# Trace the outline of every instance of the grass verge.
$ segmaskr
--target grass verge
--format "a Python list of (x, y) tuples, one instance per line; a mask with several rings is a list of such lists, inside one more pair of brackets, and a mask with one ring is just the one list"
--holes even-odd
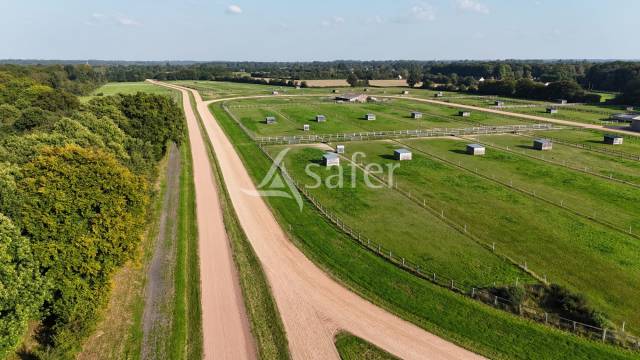
[[(266, 199), (280, 223), (291, 225), (290, 237), (307, 256), (331, 275), (360, 295), (405, 319), (435, 334), (488, 357), (500, 359), (556, 359), (560, 358), (587, 359), (599, 358), (616, 359), (635, 358), (637, 354), (577, 337), (531, 322), (483, 305), (428, 283), (398, 269), (393, 265), (362, 249), (330, 224), (307, 201), (301, 213), (295, 202), (288, 199), (271, 197)], [(226, 114), (219, 104), (213, 104), (211, 108), (227, 135), (235, 146), (247, 170), (254, 180), (262, 179), (272, 164), (255, 144)]]
[(335, 344), (341, 359), (344, 360), (399, 360), (398, 358), (390, 354), (366, 341), (348, 333), (343, 332), (338, 334), (335, 339)]

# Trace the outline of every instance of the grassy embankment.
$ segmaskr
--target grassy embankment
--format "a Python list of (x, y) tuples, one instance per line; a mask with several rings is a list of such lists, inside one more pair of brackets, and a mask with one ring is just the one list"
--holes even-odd
[[(317, 264), (330, 274), (361, 295), (375, 303), (429, 331), (486, 356), (501, 359), (548, 359), (561, 358), (584, 359), (603, 358), (614, 359), (633, 358), (637, 355), (623, 350), (593, 342), (553, 329), (527, 321), (460, 296), (406, 273), (371, 253), (365, 251), (331, 225), (306, 201), (302, 213), (292, 200), (272, 197), (267, 200), (281, 224), (291, 224), (291, 239)], [(213, 104), (211, 108), (221, 125), (236, 147), (250, 175), (257, 181), (263, 178), (271, 165), (270, 161), (224, 111), (219, 104)]]
[[(238, 220), (221, 173), (210, 141), (206, 140), (212, 170), (217, 182), (225, 227), (233, 252), (234, 262), (238, 271), (244, 302), (250, 322), (251, 330), (255, 340), (259, 357), (263, 359), (286, 359), (290, 358), (285, 330), (267, 280), (260, 263)], [(201, 127), (201, 133), (207, 140), (207, 136), (201, 124), (202, 120), (196, 111)], [(195, 100), (190, 96), (191, 103), (195, 110)]]

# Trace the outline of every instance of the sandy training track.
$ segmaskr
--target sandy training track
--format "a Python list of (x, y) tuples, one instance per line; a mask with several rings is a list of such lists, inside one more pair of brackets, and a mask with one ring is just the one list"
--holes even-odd
[[(208, 102), (203, 102), (197, 91), (168, 84), (159, 84), (186, 92), (191, 91), (196, 99), (197, 109), (203, 120), (206, 133), (213, 146), (233, 204), (241, 224), (262, 264), (284, 323), (293, 359), (339, 359), (333, 341), (334, 335), (340, 330), (344, 330), (371, 342), (393, 354), (405, 359), (477, 359), (481, 357), (429, 333), (418, 327), (393, 315), (363, 299), (332, 279), (305, 257), (289, 240), (262, 198), (249, 195), (244, 190), (257, 190), (233, 146), (208, 109)], [(199, 176), (209, 177), (209, 161), (203, 146), (193, 146), (199, 140), (192, 138), (196, 184), (202, 181)], [(196, 121), (188, 101), (186, 95), (185, 110), (190, 127)], [(198, 196), (198, 210), (202, 201), (212, 205), (217, 194), (212, 193), (207, 201)], [(203, 300), (204, 310), (211, 305)], [(210, 279), (219, 273), (208, 274)], [(205, 337), (205, 342), (216, 340)], [(205, 255), (201, 254), (201, 260), (206, 261)], [(221, 210), (209, 209), (213, 213)]]
[(248, 322), (228, 239), (225, 230), (215, 181), (212, 172), (206, 148), (187, 92), (179, 88), (183, 94), (183, 103), (191, 145), (195, 190), (200, 266), (202, 317), (204, 359), (256, 359), (255, 348)]

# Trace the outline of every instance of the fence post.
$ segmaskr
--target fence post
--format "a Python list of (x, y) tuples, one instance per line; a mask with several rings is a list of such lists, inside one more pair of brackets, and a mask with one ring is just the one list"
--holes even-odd
[(498, 297), (496, 296), (494, 296), (494, 306), (497, 306), (498, 304)]
[(475, 296), (475, 288), (472, 288), (471, 297), (474, 298)]
[(451, 286), (450, 284), (452, 290), (453, 288), (454, 290), (454, 280), (451, 280)]
[(548, 322), (548, 313), (546, 312), (544, 313), (545, 319), (545, 324), (549, 323)]
[(603, 328), (602, 339), (603, 342), (607, 341), (606, 340), (607, 329), (605, 328)]
[(433, 273), (433, 281), (436, 282), (436, 273)]
[(405, 264), (405, 259), (403, 256), (402, 261), (402, 265), (404, 268)]

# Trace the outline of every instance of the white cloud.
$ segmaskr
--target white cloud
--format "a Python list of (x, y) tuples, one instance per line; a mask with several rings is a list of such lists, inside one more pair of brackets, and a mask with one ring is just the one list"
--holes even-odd
[(126, 16), (119, 15), (114, 18), (117, 23), (123, 26), (141, 26), (141, 23), (136, 20), (133, 19)]
[(346, 22), (344, 18), (339, 16), (334, 16), (330, 19), (326, 19), (321, 21), (321, 25), (324, 27), (332, 27), (340, 25), (345, 23)]
[(242, 8), (239, 6), (234, 4), (228, 6), (226, 12), (229, 14), (242, 14), (243, 12)]
[(457, 5), (458, 9), (465, 11), (477, 12), (478, 13), (485, 14), (489, 14), (489, 8), (485, 5), (476, 0), (457, 0)]
[(138, 21), (134, 19), (124, 15), (108, 15), (100, 13), (93, 13), (88, 20), (84, 21), (85, 24), (91, 26), (117, 25), (126, 26), (141, 26), (142, 24)]
[(431, 21), (435, 20), (435, 12), (433, 8), (430, 4), (425, 3), (421, 3), (411, 7), (410, 12), (410, 16), (414, 19), (420, 21)]

